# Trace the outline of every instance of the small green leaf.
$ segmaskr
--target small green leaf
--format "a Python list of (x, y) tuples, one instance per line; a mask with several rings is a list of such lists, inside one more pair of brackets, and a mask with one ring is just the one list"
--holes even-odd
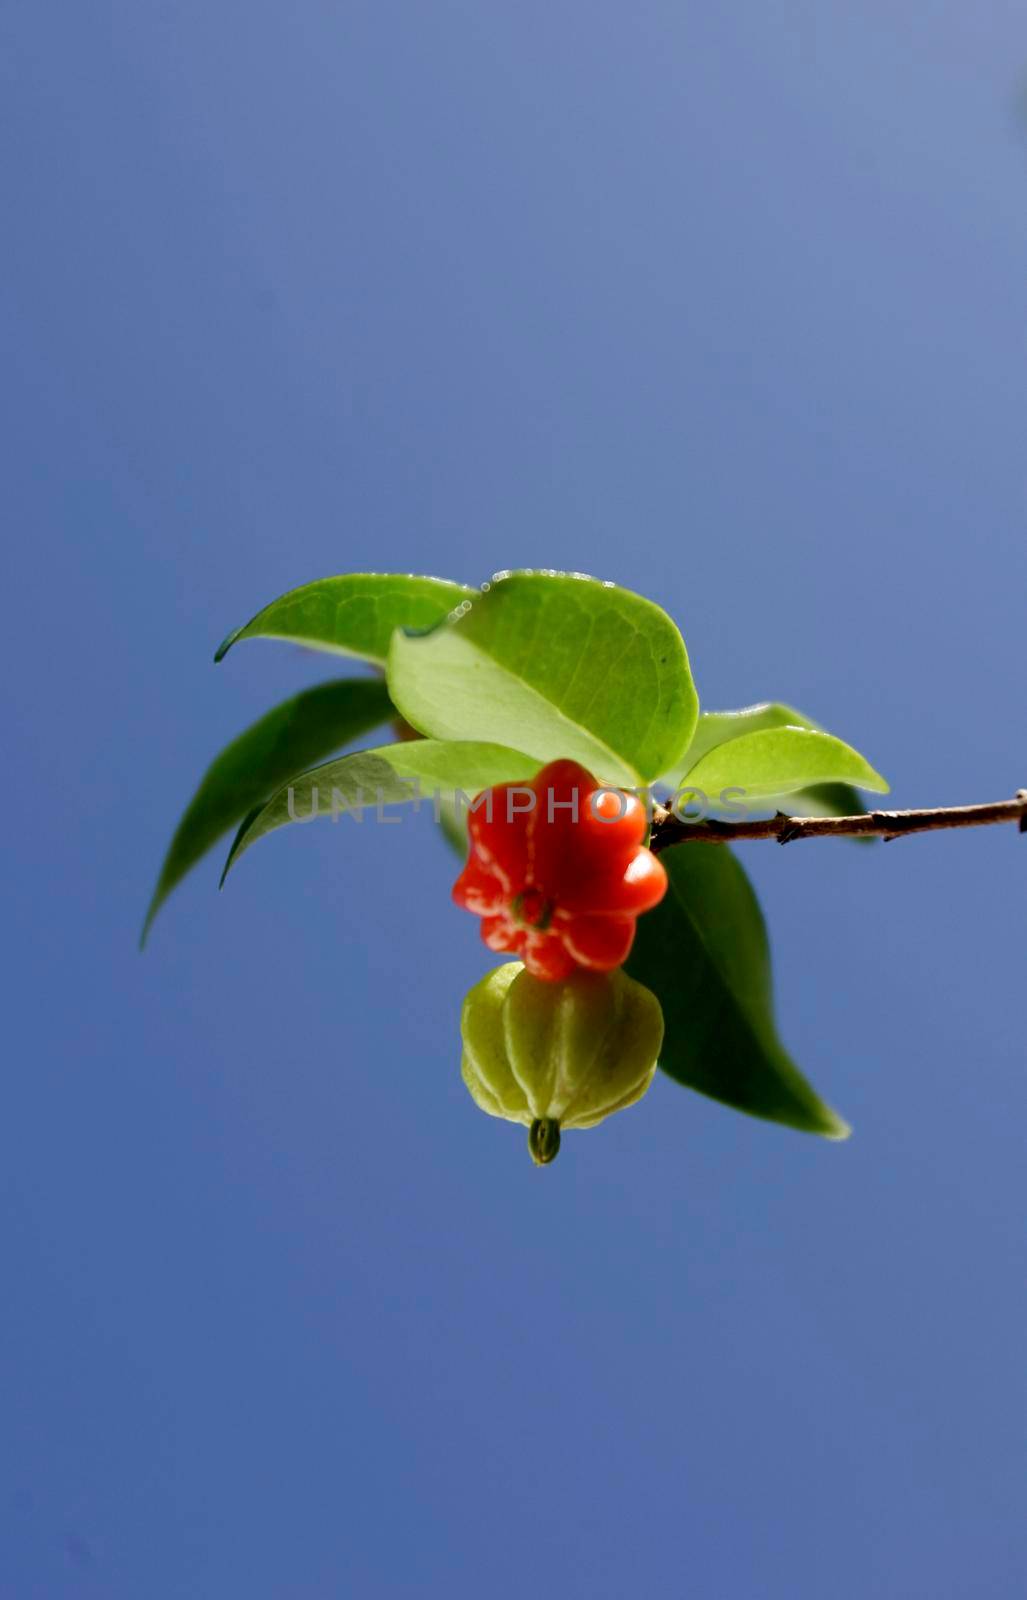
[(788, 726), (826, 731), (821, 725), (789, 705), (778, 702), (762, 702), (732, 711), (706, 711), (700, 715), (690, 744), (675, 768), (662, 776), (660, 781), (675, 788), (701, 758), (714, 748), (747, 734)]
[[(682, 787), (686, 776), (709, 751), (747, 734), (790, 726), (826, 732), (821, 725), (795, 708), (781, 702), (767, 702), (728, 712), (705, 712), (700, 715), (693, 740), (676, 768), (659, 780), (673, 790)], [(857, 815), (866, 811), (865, 799), (852, 784), (825, 782), (784, 794), (760, 797), (766, 810), (785, 809), (798, 815)], [(876, 840), (867, 836), (855, 838), (854, 843), (872, 846)]]
[(836, 1139), (847, 1137), (849, 1127), (817, 1096), (780, 1044), (774, 1021), (769, 953), (763, 917), (745, 872), (727, 845), (692, 842), (670, 848), (661, 857), (669, 873), (669, 891), (661, 904), (641, 917), (627, 971), (655, 993), (663, 1006), (666, 1032), (659, 1065), (676, 1081), (749, 1114)]
[(140, 943), (144, 944), (154, 917), (171, 891), (222, 835), (275, 790), (287, 778), (387, 720), (393, 711), (384, 681), (370, 678), (328, 682), (295, 696), (266, 714), (223, 750), (208, 769), (173, 836), (146, 917)]
[(713, 748), (690, 768), (684, 782), (711, 796), (735, 786), (750, 800), (782, 795), (826, 782), (850, 783), (875, 792), (887, 792), (888, 784), (854, 749), (832, 735), (804, 728), (789, 726), (748, 733)]
[(471, 799), (485, 789), (501, 783), (527, 781), (537, 773), (540, 763), (528, 755), (499, 745), (470, 741), (421, 740), (407, 740), (352, 754), (310, 769), (280, 788), (242, 823), (226, 861), (222, 884), (239, 857), (263, 836), (289, 823), (305, 823), (325, 816), (337, 821), (348, 812), (375, 820), (378, 807), (401, 804), (432, 809), (436, 792), (442, 801), (459, 794)]
[(474, 591), (449, 581), (413, 575), (377, 574), (356, 574), (320, 579), (284, 594), (257, 613), (248, 623), (230, 633), (217, 650), (214, 661), (220, 661), (234, 644), (246, 638), (271, 637), (384, 665), (392, 632), (397, 627), (417, 629), (434, 626)]
[(684, 644), (675, 625), (657, 606), (628, 591), (582, 575), (526, 571), (499, 575), (441, 627), (418, 639), (395, 633), (389, 653), (388, 676), (392, 698), (408, 721), (422, 732), (439, 739), (497, 739), (529, 752), (541, 762), (563, 757), (576, 758), (602, 780), (634, 785), (656, 777), (678, 759), (694, 731), (698, 705)]

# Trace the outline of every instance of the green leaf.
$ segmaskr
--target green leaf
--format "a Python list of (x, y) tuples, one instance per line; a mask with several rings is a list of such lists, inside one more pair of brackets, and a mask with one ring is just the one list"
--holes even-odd
[(271, 637), (384, 665), (391, 635), (395, 628), (427, 628), (440, 623), (451, 610), (476, 591), (446, 580), (412, 575), (358, 574), (325, 578), (290, 591), (261, 610), (248, 623), (230, 633), (217, 650), (214, 660), (220, 661), (234, 644), (246, 638)]
[(799, 727), (789, 726), (748, 733), (713, 748), (689, 769), (684, 785), (697, 787), (710, 797), (729, 787), (740, 788), (750, 800), (782, 795), (826, 782), (850, 783), (875, 792), (886, 792), (889, 784), (849, 745), (829, 734)]
[[(826, 732), (821, 725), (805, 714), (784, 703), (770, 702), (757, 704), (735, 711), (701, 713), (694, 737), (682, 760), (659, 781), (672, 789), (681, 787), (687, 774), (709, 751), (749, 733), (790, 726)], [(867, 809), (861, 793), (852, 784), (825, 782), (802, 788), (787, 795), (779, 794), (762, 797), (763, 807), (769, 810), (781, 808), (798, 815), (858, 815)], [(850, 841), (863, 845), (872, 845), (876, 842), (870, 835)]]
[(566, 756), (580, 761), (602, 780), (634, 785), (654, 778), (679, 758), (694, 731), (698, 705), (684, 644), (676, 627), (661, 609), (631, 592), (582, 575), (516, 571), (499, 575), (445, 624), (420, 639), (394, 634), (387, 663), (390, 692), (405, 718), (421, 732), (440, 739), (496, 739), (528, 752), (542, 762)]
[(241, 824), (222, 873), (222, 884), (239, 857), (263, 836), (287, 824), (301, 824), (327, 817), (337, 821), (347, 813), (376, 821), (379, 806), (406, 804), (416, 810), (422, 805), (433, 809), (436, 792), (443, 801), (460, 793), (469, 799), (495, 784), (526, 781), (537, 773), (540, 762), (518, 751), (491, 743), (451, 741), (404, 740), (370, 750), (360, 751), (306, 771), (281, 787)]
[(222, 835), (291, 776), (388, 719), (393, 710), (384, 681), (373, 678), (331, 681), (291, 698), (254, 723), (220, 753), (208, 769), (173, 836), (145, 920), (140, 943), (144, 944), (154, 917), (171, 891)]
[(788, 726), (824, 731), (821, 725), (789, 705), (779, 702), (762, 702), (732, 711), (705, 711), (699, 717), (691, 743), (674, 769), (661, 776), (661, 782), (675, 788), (704, 755), (716, 747), (747, 734)]
[(695, 842), (672, 847), (662, 855), (670, 884), (664, 902), (641, 918), (627, 971), (655, 993), (663, 1006), (666, 1032), (659, 1065), (676, 1081), (749, 1114), (836, 1139), (848, 1136), (848, 1127), (815, 1093), (782, 1047), (774, 1024), (769, 953), (763, 917), (745, 872), (727, 846)]
[(789, 799), (790, 806), (799, 814), (810, 816), (853, 816), (865, 813), (867, 809), (862, 793), (851, 785), (843, 783), (821, 783), (796, 792)]

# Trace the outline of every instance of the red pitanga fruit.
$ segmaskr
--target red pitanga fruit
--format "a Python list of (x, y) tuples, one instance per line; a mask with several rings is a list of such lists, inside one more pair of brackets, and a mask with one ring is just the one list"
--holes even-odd
[(455, 902), (482, 917), (482, 939), (491, 950), (516, 954), (536, 978), (554, 981), (566, 978), (577, 967), (608, 972), (625, 962), (633, 941), (637, 916), (657, 904), (666, 892), (667, 877), (661, 862), (642, 844), (647, 825), (646, 809), (636, 795), (600, 785), (586, 769), (572, 760), (558, 760), (544, 767), (530, 785), (500, 785), (478, 796), (469, 814), (470, 856), (452, 891)]

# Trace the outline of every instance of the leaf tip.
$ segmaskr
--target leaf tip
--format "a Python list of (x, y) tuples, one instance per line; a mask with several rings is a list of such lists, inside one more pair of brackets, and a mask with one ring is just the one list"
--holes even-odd
[(228, 875), (235, 863), (244, 846), (244, 840), (254, 820), (264, 808), (263, 802), (251, 809), (243, 819), (238, 828), (232, 843), (218, 882), (219, 893), (223, 888)]
[(161, 877), (149, 903), (138, 939), (137, 948), (140, 954), (145, 950), (153, 924), (167, 896), (169, 890), (164, 881), (164, 873)]
[(231, 631), (222, 641), (217, 648), (214, 654), (213, 660), (215, 664), (220, 663), (226, 655), (243, 630), (242, 628), (238, 627)]

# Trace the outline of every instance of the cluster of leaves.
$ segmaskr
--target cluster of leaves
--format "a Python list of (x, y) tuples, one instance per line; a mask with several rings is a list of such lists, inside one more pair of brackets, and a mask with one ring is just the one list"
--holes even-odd
[[(768, 703), (733, 712), (702, 712), (679, 629), (659, 607), (625, 589), (580, 574), (504, 572), (477, 590), (429, 577), (361, 574), (328, 578), (289, 592), (227, 637), (215, 659), (245, 639), (272, 637), (371, 663), (383, 676), (334, 680), (288, 700), (240, 735), (212, 764), (174, 834), (148, 913), (143, 938), (167, 895), (217, 839), (239, 823), (225, 872), (261, 837), (313, 809), (314, 791), (355, 808), (367, 802), (410, 803), (413, 782), (449, 798), (532, 777), (550, 759), (574, 757), (605, 783), (629, 787), (698, 788), (713, 796), (730, 785), (745, 791), (746, 802), (771, 809), (788, 795), (790, 811), (843, 814), (864, 809), (858, 789), (886, 791), (886, 784), (856, 751), (789, 706)], [(695, 845), (666, 852), (670, 893), (641, 923), (627, 970), (659, 996), (667, 1026), (660, 1067), (679, 1082), (748, 1113), (835, 1138), (849, 1131), (798, 1071), (779, 1040), (774, 1020), (767, 935), (757, 901), (739, 861), (726, 845)], [(419, 735), (324, 760), (398, 715)], [(465, 837), (450, 811), (447, 832), (460, 849)]]

